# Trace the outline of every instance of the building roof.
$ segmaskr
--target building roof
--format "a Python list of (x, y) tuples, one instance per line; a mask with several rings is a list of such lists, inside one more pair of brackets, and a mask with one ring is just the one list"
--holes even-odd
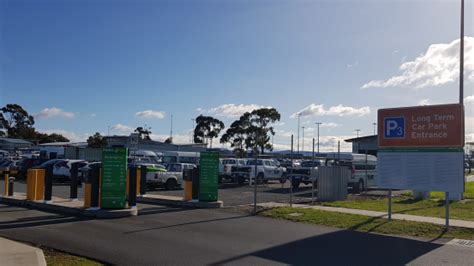
[(37, 145), (40, 146), (65, 146), (76, 147), (80, 147), (87, 146), (87, 142), (52, 142), (50, 143), (44, 143)]
[(13, 144), (22, 144), (33, 145), (33, 143), (32, 142), (21, 139), (7, 138), (0, 138), (0, 142), (1, 141)]
[(369, 140), (373, 139), (375, 140), (377, 139), (377, 135), (371, 135), (367, 136), (364, 136), (356, 138), (346, 139), (345, 142), (356, 142), (365, 140)]

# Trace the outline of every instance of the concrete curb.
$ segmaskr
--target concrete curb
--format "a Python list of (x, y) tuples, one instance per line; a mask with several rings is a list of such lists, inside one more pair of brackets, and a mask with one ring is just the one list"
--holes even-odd
[(34, 247), (18, 242), (4, 238), (0, 238), (0, 265), (6, 266), (15, 265), (30, 265), (47, 266), (43, 251), (41, 249)]
[(137, 202), (139, 203), (152, 204), (160, 205), (175, 206), (181, 207), (202, 208), (223, 208), (223, 205), (224, 206), (222, 201), (212, 202), (199, 202), (185, 201), (181, 199), (176, 198), (176, 199), (169, 197), (162, 197), (155, 195), (148, 195), (148, 194), (144, 197), (137, 197)]
[(0, 203), (3, 203), (9, 205), (38, 209), (38, 210), (63, 214), (76, 216), (80, 216), (92, 218), (104, 218), (102, 219), (120, 218), (132, 216), (137, 216), (137, 209), (129, 209), (109, 210), (103, 209), (93, 210), (76, 207), (70, 207), (57, 204), (53, 203), (46, 203), (39, 201), (31, 201), (10, 197), (0, 196)]

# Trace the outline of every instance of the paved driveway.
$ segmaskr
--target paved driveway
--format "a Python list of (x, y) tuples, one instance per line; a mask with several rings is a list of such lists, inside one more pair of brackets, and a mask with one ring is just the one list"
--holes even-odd
[(110, 220), (88, 220), (14, 207), (0, 205), (0, 236), (22, 241), (35, 243), (72, 253), (119, 265), (159, 265), (175, 264), (182, 265), (227, 264), (247, 265), (252, 264), (288, 264), (305, 265), (314, 264), (341, 265), (422, 264), (426, 265), (443, 264), (452, 264), (467, 265), (474, 261), (474, 253), (472, 249), (442, 244), (442, 241), (433, 241), (368, 234), (341, 230), (320, 226), (314, 226), (267, 218), (251, 216), (223, 210), (202, 210), (175, 208), (168, 208), (163, 206), (141, 205), (141, 216)]

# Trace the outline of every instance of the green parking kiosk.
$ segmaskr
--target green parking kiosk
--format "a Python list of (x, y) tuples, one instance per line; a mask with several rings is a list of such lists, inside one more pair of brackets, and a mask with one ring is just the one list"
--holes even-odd
[(126, 186), (127, 164), (127, 148), (114, 147), (112, 148), (104, 148), (102, 151), (102, 173), (101, 196), (101, 208), (110, 209), (121, 209), (126, 207)]
[(219, 156), (219, 152), (200, 152), (200, 169), (199, 192), (199, 201), (218, 201), (218, 188)]

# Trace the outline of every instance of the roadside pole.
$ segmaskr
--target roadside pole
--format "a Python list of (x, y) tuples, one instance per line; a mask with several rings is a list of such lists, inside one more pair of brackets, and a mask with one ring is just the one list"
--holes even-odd
[(446, 230), (450, 229), (449, 228), (449, 192), (445, 192), (445, 218)]
[(391, 221), (392, 217), (391, 218), (392, 214), (392, 191), (393, 190), (389, 189), (388, 196), (388, 220)]
[(365, 153), (365, 194), (367, 194), (368, 190), (368, 168), (367, 170), (368, 164), (368, 153), (366, 148)]
[[(293, 186), (293, 177), (291, 174), (290, 183), (290, 207), (292, 207), (292, 202)], [(293, 153), (293, 135), (291, 135), (291, 169), (293, 166), (293, 159), (294, 161), (293, 156), (294, 158)]]
[(256, 214), (257, 212), (257, 149), (254, 150), (255, 156), (255, 168), (253, 180), (254, 184), (254, 208), (253, 213)]
[(311, 165), (310, 178), (312, 186), (312, 198), (311, 203), (314, 204), (314, 185), (313, 174), (313, 170), (315, 166), (314, 167), (315, 153), (315, 140), (313, 137), (312, 142), (312, 161)]

